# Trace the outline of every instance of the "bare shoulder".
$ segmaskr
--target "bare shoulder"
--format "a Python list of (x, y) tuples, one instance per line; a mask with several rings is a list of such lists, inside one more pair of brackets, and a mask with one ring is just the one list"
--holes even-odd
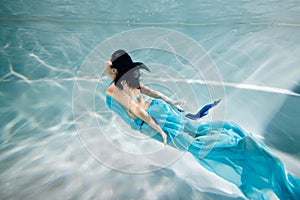
[(106, 89), (106, 93), (112, 97), (118, 102), (128, 109), (130, 108), (132, 102), (129, 96), (121, 89), (117, 87), (113, 84), (111, 85)]
[(111, 84), (106, 90), (106, 93), (115, 98), (121, 97), (121, 99), (124, 95), (124, 91), (123, 93), (122, 90), (114, 85), (115, 84)]
[(116, 85), (112, 84), (106, 89), (106, 93), (110, 95), (112, 95), (114, 92), (115, 86)]

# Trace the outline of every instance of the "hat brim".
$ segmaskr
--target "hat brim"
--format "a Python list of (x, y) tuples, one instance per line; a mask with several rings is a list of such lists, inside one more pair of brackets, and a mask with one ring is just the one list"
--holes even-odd
[(139, 69), (144, 69), (148, 71), (149, 73), (150, 71), (150, 70), (144, 63), (140, 62), (134, 62), (133, 65), (133, 67), (137, 67)]

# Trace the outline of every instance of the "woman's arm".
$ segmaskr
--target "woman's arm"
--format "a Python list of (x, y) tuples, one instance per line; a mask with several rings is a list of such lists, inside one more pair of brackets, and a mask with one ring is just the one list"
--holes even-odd
[(185, 104), (185, 101), (183, 99), (177, 100), (178, 101), (173, 100), (165, 95), (146, 86), (142, 84), (141, 84), (140, 88), (142, 93), (154, 98), (158, 98), (163, 100), (170, 104), (180, 108), (181, 109), (180, 107), (184, 104)]
[(115, 87), (113, 92), (111, 94), (115, 100), (116, 100), (121, 104), (133, 114), (145, 122), (159, 133), (160, 133), (163, 139), (163, 142), (165, 146), (167, 143), (167, 136), (165, 132), (162, 129), (148, 113), (142, 108), (133, 100), (123, 91), (116, 87)]

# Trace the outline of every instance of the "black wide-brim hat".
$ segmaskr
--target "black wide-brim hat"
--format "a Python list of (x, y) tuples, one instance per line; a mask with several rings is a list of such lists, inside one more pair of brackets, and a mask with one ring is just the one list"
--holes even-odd
[(112, 62), (112, 66), (110, 67), (117, 69), (119, 74), (124, 74), (129, 71), (133, 69), (144, 69), (148, 71), (150, 71), (149, 69), (144, 63), (140, 62), (133, 62), (131, 58), (126, 51), (122, 50), (116, 50), (112, 55), (112, 59), (111, 57)]

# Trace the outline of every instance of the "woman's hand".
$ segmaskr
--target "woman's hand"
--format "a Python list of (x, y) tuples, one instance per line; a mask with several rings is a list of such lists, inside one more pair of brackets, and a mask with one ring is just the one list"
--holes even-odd
[(160, 133), (162, 137), (164, 145), (166, 146), (167, 144), (167, 136), (165, 132), (163, 131), (160, 132)]
[(173, 104), (178, 110), (183, 111), (183, 108), (182, 107), (186, 105), (186, 102), (184, 98), (178, 100), (173, 102)]

